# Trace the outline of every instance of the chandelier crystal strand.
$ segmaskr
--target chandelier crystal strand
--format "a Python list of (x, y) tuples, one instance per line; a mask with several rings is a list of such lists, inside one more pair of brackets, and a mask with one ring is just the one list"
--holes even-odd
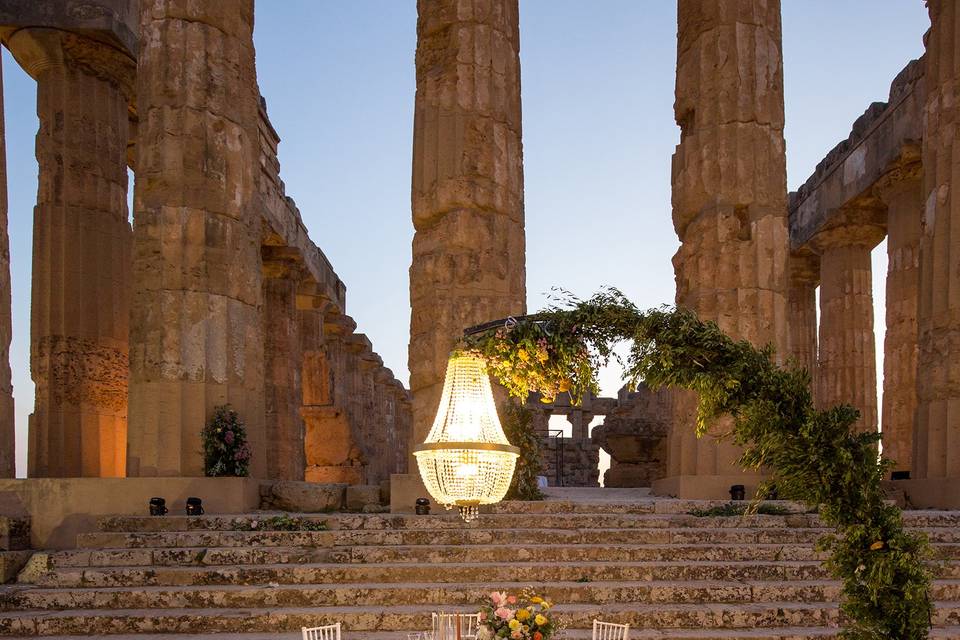
[(468, 522), (478, 517), (480, 505), (496, 503), (503, 499), (510, 485), (520, 449), (510, 445), (499, 421), (485, 361), (476, 355), (455, 354), (449, 359), (439, 408), (432, 427), (424, 443), (415, 448), (414, 452), (424, 484), (434, 500), (448, 508), (458, 507), (461, 517)]

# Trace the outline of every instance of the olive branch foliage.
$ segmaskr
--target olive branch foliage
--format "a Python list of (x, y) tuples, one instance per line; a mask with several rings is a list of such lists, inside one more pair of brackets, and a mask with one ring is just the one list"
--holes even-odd
[[(878, 433), (860, 433), (853, 428), (859, 416), (858, 410), (846, 404), (819, 411), (812, 402), (809, 373), (794, 363), (779, 367), (772, 347), (757, 348), (748, 342), (727, 337), (714, 322), (701, 321), (691, 311), (666, 307), (642, 312), (615, 288), (604, 289), (585, 301), (559, 289), (551, 305), (543, 311), (464, 338), (457, 348), (483, 356), (492, 374), (515, 397), (523, 400), (533, 391), (548, 401), (564, 391), (577, 403), (586, 392), (598, 392), (596, 371), (616, 355), (613, 348), (625, 341), (632, 343), (622, 363), (628, 383), (690, 390), (697, 393), (697, 433), (702, 436), (721, 416), (730, 416), (727, 436), (744, 450), (738, 463), (749, 468), (764, 467), (774, 480), (779, 497), (819, 507), (821, 519), (836, 530), (820, 540), (817, 547), (830, 553), (825, 565), (842, 584), (843, 637), (858, 640), (902, 639), (919, 640), (928, 637), (932, 613), (930, 593), (929, 547), (924, 536), (904, 530), (900, 509), (885, 502), (881, 482), (891, 464), (877, 455)], [(766, 486), (757, 493), (766, 496)]]

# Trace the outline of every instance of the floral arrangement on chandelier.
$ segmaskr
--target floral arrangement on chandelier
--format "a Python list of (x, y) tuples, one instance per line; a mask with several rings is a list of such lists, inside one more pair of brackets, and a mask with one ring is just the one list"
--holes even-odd
[(251, 451), (248, 444), (244, 425), (236, 412), (227, 405), (216, 406), (212, 420), (203, 428), (202, 437), (204, 460), (204, 474), (209, 477), (225, 476), (242, 477), (248, 476)]
[[(842, 584), (843, 638), (862, 640), (885, 638), (923, 640), (929, 636), (933, 607), (930, 593), (929, 546), (923, 534), (905, 531), (900, 510), (886, 501), (882, 484), (891, 464), (877, 455), (878, 433), (860, 433), (854, 428), (860, 412), (847, 404), (820, 410), (813, 405), (808, 372), (794, 363), (782, 367), (775, 362), (773, 347), (756, 347), (747, 341), (730, 339), (714, 322), (701, 321), (690, 310), (665, 308), (641, 311), (616, 289), (607, 289), (584, 301), (562, 291), (558, 303), (537, 314), (468, 329), (456, 352), (479, 357), (508, 392), (522, 401), (533, 391), (549, 401), (565, 391), (576, 404), (585, 393), (598, 391), (596, 372), (610, 360), (618, 343), (633, 343), (622, 363), (628, 385), (643, 381), (651, 388), (667, 386), (697, 392), (697, 434), (703, 436), (720, 417), (730, 416), (725, 436), (743, 449), (739, 465), (768, 471), (781, 499), (796, 500), (818, 509), (822, 520), (836, 531), (820, 539), (819, 548), (830, 552), (825, 565)], [(759, 488), (758, 496), (766, 496), (771, 488), (769, 483)]]
[(489, 603), (483, 605), (479, 612), (478, 640), (492, 640), (496, 638), (516, 640), (549, 640), (558, 629), (552, 617), (550, 610), (552, 605), (549, 601), (528, 589), (517, 595), (512, 595), (505, 592), (492, 592), (489, 597)]

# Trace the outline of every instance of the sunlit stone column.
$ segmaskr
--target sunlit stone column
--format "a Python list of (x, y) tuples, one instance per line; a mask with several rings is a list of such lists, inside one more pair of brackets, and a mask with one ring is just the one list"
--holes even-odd
[(799, 366), (804, 367), (810, 375), (815, 390), (817, 354), (817, 314), (816, 289), (820, 280), (820, 257), (810, 252), (790, 254), (789, 263), (788, 309), (789, 313), (788, 354)]
[(886, 331), (884, 345), (884, 359), (882, 413), (883, 455), (896, 462), (894, 470), (911, 470), (913, 455), (913, 438), (917, 397), (917, 366), (918, 344), (917, 307), (919, 291), (919, 251), (922, 208), (921, 181), (918, 165), (912, 175), (899, 175), (879, 191), (888, 206), (887, 221), (888, 232), (887, 239), (888, 268), (886, 282)]
[[(303, 480), (305, 471), (304, 440), (304, 422), (301, 413), (303, 394), (301, 383), (302, 355), (300, 341), (300, 315), (297, 309), (297, 294), (301, 273), (301, 266), (293, 260), (265, 259), (263, 265), (264, 328), (264, 377), (266, 456), (266, 477), (271, 479)], [(263, 247), (266, 254), (270, 248)]]
[[(678, 4), (678, 54), (675, 112), (682, 136), (673, 158), (672, 194), (674, 226), (682, 244), (674, 258), (678, 305), (694, 310), (703, 320), (712, 320), (733, 337), (749, 340), (758, 345), (773, 344), (782, 358), (787, 346), (787, 274), (788, 242), (780, 8), (777, 0), (680, 0)], [(679, 394), (674, 422), (669, 438), (667, 478), (655, 484), (655, 491), (684, 497), (725, 498), (731, 483), (757, 485), (757, 478), (744, 474), (736, 463), (740, 450), (729, 442), (695, 435), (693, 394)]]
[(415, 231), (410, 279), (412, 309), (409, 360), (413, 398), (413, 443), (424, 441), (438, 405), (448, 353), (466, 326), (525, 312), (525, 265), (518, 0), (418, 0), (418, 26), (412, 191), (412, 208)]
[(12, 380), (9, 355), (12, 336), (10, 270), (10, 255), (8, 229), (8, 214), (5, 127), (3, 103), (3, 88), (2, 69), (0, 69), (0, 478), (15, 478), (15, 434), (14, 401), (12, 393)]
[(229, 403), (245, 423), (252, 452), (251, 475), (262, 478), (266, 471), (266, 441), (264, 428), (263, 347), (261, 308), (260, 211), (256, 208), (255, 181), (259, 155), (258, 126), (259, 95), (254, 68), (253, 0), (198, 2), (191, 0), (141, 0), (141, 32), (138, 74), (138, 146), (134, 240), (134, 289), (131, 318), (131, 370), (128, 474), (136, 476), (197, 476), (203, 474), (200, 432), (217, 405)]
[(821, 252), (819, 353), (816, 401), (819, 407), (826, 408), (840, 404), (852, 405), (860, 411), (861, 416), (855, 428), (873, 433), (878, 430), (876, 363), (872, 282), (871, 251), (884, 238), (884, 227), (866, 224), (851, 224), (822, 232), (814, 238), (814, 243)]
[(953, 0), (928, 0), (932, 28), (928, 35), (925, 73), (928, 92), (923, 143), (923, 189), (924, 207), (920, 254), (920, 293), (918, 305), (919, 348), (918, 363), (918, 403), (914, 474), (922, 482), (910, 493), (920, 506), (960, 508), (960, 268), (960, 197), (952, 180), (960, 173), (960, 146), (956, 142), (956, 129), (960, 116), (960, 103), (956, 98), (960, 84), (960, 8)]
[(59, 30), (28, 28), (13, 33), (8, 45), (22, 66), (37, 80), (37, 112), (40, 122), (36, 143), (39, 177), (37, 203), (34, 213), (31, 321), (31, 374), (36, 386), (35, 407), (30, 419), (28, 475), (54, 477), (125, 475), (128, 363), (128, 323), (130, 280), (130, 230), (127, 205), (128, 96), (132, 87), (133, 61), (120, 51)]

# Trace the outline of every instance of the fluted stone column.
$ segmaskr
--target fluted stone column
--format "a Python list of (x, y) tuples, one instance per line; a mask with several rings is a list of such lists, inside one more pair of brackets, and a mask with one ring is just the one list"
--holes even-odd
[(8, 229), (8, 214), (5, 127), (3, 103), (3, 86), (2, 69), (0, 69), (0, 478), (12, 478), (16, 475), (14, 399), (12, 391), (12, 378), (9, 358), (12, 335), (11, 308), (10, 255)]
[(36, 387), (35, 406), (29, 425), (28, 474), (35, 477), (124, 476), (127, 429), (128, 330), (131, 231), (128, 220), (126, 150), (128, 139), (128, 102), (134, 62), (122, 52), (75, 35), (51, 29), (23, 29), (10, 36), (9, 45), (17, 60), (37, 81), (37, 111), (40, 123), (35, 145), (40, 177), (34, 215), (31, 320), (31, 373)]
[[(694, 310), (701, 319), (715, 321), (728, 334), (760, 345), (772, 343), (780, 355), (787, 352), (787, 274), (788, 242), (780, 8), (777, 0), (680, 0), (678, 4), (678, 54), (675, 111), (682, 137), (673, 158), (672, 194), (674, 226), (682, 244), (674, 258), (678, 305)], [(735, 462), (741, 453), (733, 444), (710, 437), (695, 437), (695, 396), (678, 393), (674, 423), (669, 437), (667, 478), (655, 484), (655, 491), (684, 497), (725, 498), (731, 483), (756, 485), (756, 479), (744, 474)]]
[(840, 404), (850, 404), (862, 413), (856, 426), (858, 430), (874, 432), (878, 430), (876, 363), (872, 283), (871, 250), (883, 239), (885, 231), (882, 227), (869, 225), (850, 225), (819, 233), (813, 241), (821, 252), (819, 351), (816, 403), (820, 408), (827, 408)]
[(300, 317), (297, 307), (297, 292), (302, 273), (299, 264), (291, 260), (265, 259), (263, 265), (264, 328), (264, 377), (266, 456), (266, 477), (271, 479), (292, 480), (303, 480), (305, 472), (304, 437), (304, 422), (301, 413), (303, 394), (301, 379), (302, 358), (300, 340)]
[(412, 208), (415, 231), (410, 279), (412, 309), (409, 360), (413, 398), (413, 444), (424, 441), (438, 405), (448, 353), (466, 326), (525, 312), (525, 242), (523, 197), (518, 0), (418, 0), (415, 115), (413, 155)]
[(813, 389), (816, 389), (817, 337), (818, 325), (817, 316), (816, 289), (820, 281), (820, 257), (810, 252), (800, 253), (792, 253), (789, 259), (788, 311), (789, 317), (788, 354), (797, 364), (805, 368), (810, 375)]
[(917, 366), (918, 344), (917, 307), (919, 291), (919, 258), (922, 205), (920, 176), (915, 174), (897, 178), (882, 189), (880, 194), (888, 205), (887, 224), (888, 229), (887, 242), (888, 266), (886, 282), (886, 331), (884, 345), (884, 358), (882, 416), (883, 456), (895, 461), (895, 470), (910, 470), (912, 465), (914, 424), (917, 401)]
[(952, 180), (960, 171), (960, 145), (956, 144), (956, 124), (960, 119), (960, 105), (955, 98), (960, 80), (960, 8), (951, 0), (928, 0), (931, 21), (926, 50), (926, 80), (928, 92), (923, 143), (923, 189), (924, 207), (920, 254), (920, 295), (918, 305), (919, 351), (917, 428), (913, 476), (921, 481), (926, 495), (920, 496), (920, 486), (910, 494), (923, 506), (960, 508), (960, 359), (960, 239), (960, 197)]
[(259, 154), (258, 125), (259, 95), (254, 67), (253, 0), (229, 0), (202, 3), (189, 0), (141, 0), (141, 33), (138, 75), (138, 146), (134, 240), (134, 290), (131, 318), (131, 370), (128, 474), (135, 476), (197, 476), (203, 474), (200, 432), (218, 404), (230, 403), (245, 423), (252, 452), (251, 475), (262, 478), (266, 472), (266, 440), (264, 429), (262, 302), (260, 246), (261, 220), (254, 193)]

